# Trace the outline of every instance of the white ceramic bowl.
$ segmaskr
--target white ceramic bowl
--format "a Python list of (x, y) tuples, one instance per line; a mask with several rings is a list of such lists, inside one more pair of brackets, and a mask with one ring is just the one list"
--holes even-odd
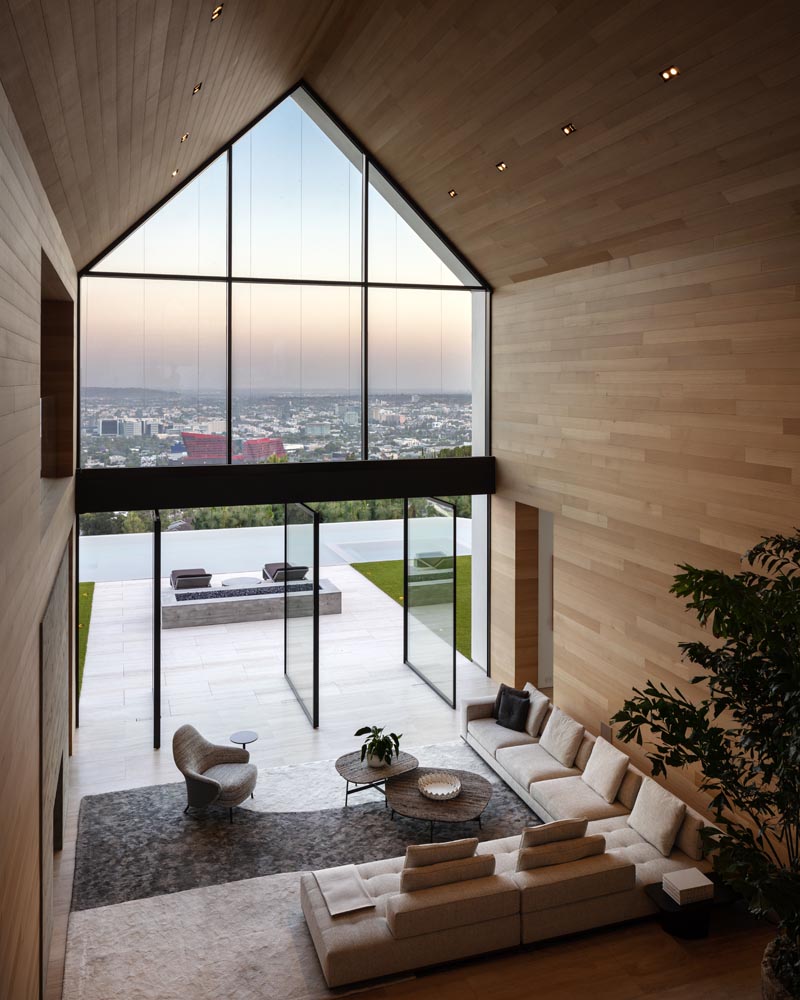
[(461, 781), (456, 775), (440, 772), (430, 772), (419, 778), (418, 785), (420, 792), (427, 797), (433, 800), (445, 801), (457, 797), (461, 790)]

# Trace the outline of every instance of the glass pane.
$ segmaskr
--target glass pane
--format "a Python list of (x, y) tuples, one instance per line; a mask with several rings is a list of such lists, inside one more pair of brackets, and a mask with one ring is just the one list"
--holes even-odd
[(455, 511), (451, 504), (428, 498), (408, 499), (407, 544), (406, 660), (450, 704), (455, 705), (455, 619), (456, 579)]
[(375, 459), (431, 457), (472, 454), (472, 293), (408, 289), (369, 289), (369, 457)]
[(451, 285), (458, 286), (479, 284), (477, 280), (463, 265), (378, 171), (370, 167), (368, 199), (368, 278), (370, 282), (412, 284)]
[(223, 283), (111, 278), (87, 278), (82, 281), (81, 339), (81, 463), (84, 468), (214, 464), (226, 462), (226, 291)]
[[(315, 727), (318, 723), (318, 606), (315, 597), (318, 584), (318, 529), (314, 512), (298, 502), (286, 506), (286, 562), (294, 571), (285, 575), (285, 674), (301, 705)], [(303, 578), (298, 580), (303, 567), (306, 571)]]
[(250, 463), (277, 461), (331, 461), (360, 458), (361, 420), (361, 296), (358, 288), (243, 284), (234, 286), (232, 320), (233, 346), (233, 425), (235, 460)]
[(227, 236), (227, 155), (222, 155), (106, 256), (95, 266), (94, 271), (220, 276), (226, 275)]
[(233, 272), (235, 276), (302, 279), (361, 280), (361, 224), (362, 190), (360, 158), (329, 122), (325, 131), (291, 97), (277, 107), (233, 146)]

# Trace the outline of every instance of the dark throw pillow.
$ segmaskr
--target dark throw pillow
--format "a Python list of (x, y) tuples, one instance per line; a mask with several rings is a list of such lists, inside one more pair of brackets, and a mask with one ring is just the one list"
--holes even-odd
[(525, 692), (526, 697), (521, 697), (519, 692), (512, 689), (506, 689), (501, 695), (497, 719), (497, 724), (511, 730), (520, 732), (524, 731), (530, 705), (528, 692)]
[(492, 712), (492, 716), (496, 719), (498, 718), (500, 704), (503, 693), (507, 691), (524, 698), (529, 702), (530, 696), (530, 692), (523, 689), (515, 689), (505, 684), (501, 683), (496, 697)]

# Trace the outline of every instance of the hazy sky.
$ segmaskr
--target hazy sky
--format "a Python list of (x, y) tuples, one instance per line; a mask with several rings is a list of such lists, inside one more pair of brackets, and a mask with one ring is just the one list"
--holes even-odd
[[(233, 267), (236, 276), (357, 281), (361, 279), (361, 173), (290, 97), (233, 147)], [(225, 287), (224, 283), (126, 279), (84, 279), (82, 309), (82, 385), (89, 387), (137, 386), (193, 392), (225, 389)], [(326, 390), (357, 394), (360, 388), (361, 293), (359, 288), (235, 285), (232, 314), (234, 392), (246, 395), (271, 391)], [(470, 386), (472, 294), (463, 291), (371, 290), (369, 294), (370, 387), (375, 391), (468, 391)], [(224, 275), (226, 266), (226, 157), (221, 157), (102, 261), (96, 270)], [(370, 280), (461, 285), (458, 279), (370, 185)]]

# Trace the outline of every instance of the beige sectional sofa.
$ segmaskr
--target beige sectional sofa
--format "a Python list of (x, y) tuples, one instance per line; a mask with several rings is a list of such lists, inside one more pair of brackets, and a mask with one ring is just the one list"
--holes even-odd
[[(619, 788), (611, 803), (583, 780), (596, 741), (582, 732), (574, 762), (569, 767), (553, 757), (539, 741), (554, 709), (539, 713), (531, 732), (517, 733), (499, 726), (491, 715), (494, 698), (468, 702), (463, 709), (463, 737), (544, 821), (555, 825), (539, 833), (558, 842), (532, 849), (537, 858), (528, 865), (520, 834), (480, 844), (467, 842), (409, 848), (406, 858), (388, 859), (345, 868), (367, 900), (366, 907), (333, 916), (319, 883), (345, 869), (305, 874), (301, 877), (301, 904), (328, 985), (333, 987), (515, 946), (649, 915), (656, 910), (643, 890), (646, 884), (659, 882), (664, 872), (695, 866), (706, 871), (699, 834), (705, 819), (662, 790), (625, 760), (617, 760)], [(644, 781), (649, 782), (645, 798), (657, 800), (635, 822), (651, 837), (649, 841), (628, 822)], [(673, 805), (681, 807), (667, 836), (667, 855), (658, 850), (660, 831), (648, 832), (647, 823), (661, 824)], [(584, 836), (561, 842), (558, 820), (584, 818)], [(420, 878), (420, 867), (431, 861), (412, 861), (412, 852), (440, 852)], [(466, 844), (474, 854), (465, 860), (447, 860), (449, 852), (462, 850)], [(574, 861), (568, 859), (574, 844), (579, 848)]]

